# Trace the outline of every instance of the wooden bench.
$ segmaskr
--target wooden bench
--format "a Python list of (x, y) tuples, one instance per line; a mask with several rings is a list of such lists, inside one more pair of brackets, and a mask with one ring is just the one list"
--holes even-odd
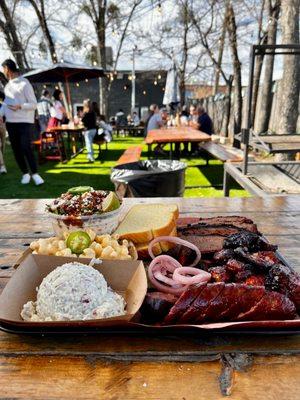
[[(226, 162), (241, 162), (243, 157), (236, 154), (235, 154), (224, 146), (211, 141), (209, 142), (203, 143), (199, 145), (199, 147), (213, 157), (225, 163)], [(208, 165), (210, 159), (206, 159)]]
[(124, 151), (120, 158), (117, 161), (117, 165), (118, 165), (135, 162), (139, 161), (141, 156), (143, 146), (132, 146), (130, 147)]

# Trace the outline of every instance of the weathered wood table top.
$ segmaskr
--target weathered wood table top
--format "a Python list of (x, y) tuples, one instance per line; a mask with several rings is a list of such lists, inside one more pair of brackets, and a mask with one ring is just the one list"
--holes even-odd
[[(102, 334), (94, 335), (38, 336), (17, 335), (0, 332), (0, 399), (87, 399), (124, 400), (137, 399), (158, 400), (162, 399), (215, 400), (222, 399), (224, 394), (231, 394), (231, 399), (242, 400), (276, 399), (295, 400), (300, 398), (300, 335), (289, 335), (283, 334), (271, 336), (248, 334), (232, 335), (228, 334), (202, 334), (190, 336), (160, 336)], [(300, 196), (270, 198), (170, 199), (126, 199), (126, 208), (137, 202), (178, 202), (182, 216), (244, 215), (252, 218), (271, 241), (278, 244), (281, 251), (295, 268), (300, 272)], [(33, 239), (51, 235), (51, 223), (44, 213), (45, 200), (0, 200), (0, 291), (14, 272), (10, 266)]]
[(182, 127), (163, 128), (149, 131), (147, 135), (145, 140), (146, 144), (150, 145), (156, 143), (175, 143), (180, 142), (178, 143), (189, 142), (204, 142), (211, 141), (211, 136), (203, 132), (193, 128), (189, 127), (181, 126)]

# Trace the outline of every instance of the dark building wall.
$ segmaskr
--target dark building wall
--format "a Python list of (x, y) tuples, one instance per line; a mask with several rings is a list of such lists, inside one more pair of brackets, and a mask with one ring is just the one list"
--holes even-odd
[[(142, 107), (149, 107), (153, 102), (162, 105), (167, 72), (165, 71), (145, 71), (141, 72), (136, 72), (136, 106), (140, 111)], [(111, 88), (109, 94), (109, 115), (113, 117), (120, 108), (124, 109), (125, 114), (129, 114), (131, 110), (131, 99), (132, 81), (128, 79), (131, 74), (130, 72), (118, 72), (118, 74), (111, 83)], [(73, 105), (77, 103), (81, 104), (85, 98), (89, 98), (92, 101), (96, 101), (99, 103), (99, 79), (93, 79), (76, 83), (70, 83), (70, 88)], [(40, 97), (41, 90), (46, 86), (51, 94), (57, 85), (51, 84), (44, 85), (40, 84), (38, 85), (34, 85), (37, 97)], [(156, 80), (157, 85), (153, 84)], [(160, 74), (160, 79), (157, 78)]]

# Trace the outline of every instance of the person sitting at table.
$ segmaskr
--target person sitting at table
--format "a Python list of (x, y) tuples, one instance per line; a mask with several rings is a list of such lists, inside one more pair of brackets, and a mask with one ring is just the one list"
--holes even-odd
[[(163, 123), (158, 105), (156, 104), (152, 104), (149, 109), (149, 114), (145, 124), (145, 129), (146, 135), (147, 135), (149, 131), (162, 128), (163, 127)], [(163, 148), (164, 145), (160, 144), (159, 144), (155, 147), (154, 152), (157, 154), (165, 155)]]
[(123, 109), (118, 109), (120, 110), (116, 113), (115, 120), (116, 118), (116, 123), (117, 127), (127, 126), (127, 124), (128, 122), (124, 112)]
[(104, 115), (100, 115), (98, 126), (99, 127), (98, 132), (98, 137), (100, 137), (102, 136), (104, 140), (108, 143), (112, 141), (112, 133), (113, 129), (111, 125), (108, 123), (107, 123)]
[(140, 124), (140, 120), (136, 111), (134, 111), (132, 117), (132, 122), (134, 127), (138, 127)]
[(85, 128), (84, 132), (85, 146), (86, 144), (87, 154), (87, 158), (89, 162), (93, 163), (94, 161), (94, 157), (93, 144), (94, 138), (97, 132), (97, 117), (95, 112), (92, 107), (92, 105), (89, 99), (85, 99), (83, 102), (83, 111), (82, 122)]
[(52, 105), (50, 111), (50, 118), (48, 123), (47, 130), (61, 125), (62, 121), (67, 114), (65, 109), (62, 103), (63, 100), (62, 91), (58, 89), (54, 89), (56, 90), (53, 93), (53, 100)]
[[(212, 135), (213, 133), (213, 124), (211, 119), (205, 110), (203, 106), (199, 105), (197, 108), (196, 113), (196, 122), (194, 118), (190, 121), (190, 126), (203, 132), (207, 133), (208, 135)], [(192, 143), (191, 144), (191, 149), (192, 155), (197, 156), (199, 155), (199, 144), (194, 142)]]

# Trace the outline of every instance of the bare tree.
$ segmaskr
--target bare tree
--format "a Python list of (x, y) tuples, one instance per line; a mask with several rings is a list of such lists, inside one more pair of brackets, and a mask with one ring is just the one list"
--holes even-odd
[[(268, 130), (269, 123), (272, 105), (272, 83), (274, 63), (274, 55), (266, 55), (264, 59), (265, 67), (263, 80), (263, 84), (260, 96), (260, 101), (255, 103), (256, 105), (256, 111), (257, 117), (255, 121), (255, 129), (258, 133), (265, 132)], [(268, 20), (268, 26), (266, 32), (266, 44), (270, 45), (274, 45), (276, 42), (277, 31), (277, 27), (280, 10), (280, 0), (267, 0)]]
[[(300, 78), (300, 69), (299, 56), (295, 55), (286, 55), (284, 58), (283, 75), (284, 83), (281, 87), (280, 99), (281, 105), (281, 117), (279, 121), (278, 132), (280, 134), (294, 134), (296, 131), (296, 126), (298, 113)], [(282, 0), (281, 12), (282, 12), (281, 20), (282, 38), (282, 44), (299, 44), (299, 0)]]
[[(285, 55), (283, 65), (283, 76), (282, 80), (285, 83), (280, 85), (280, 115), (278, 127), (278, 134), (295, 134), (297, 122), (299, 101), (300, 77), (300, 69), (299, 56), (295, 55)], [(299, 0), (282, 0), (281, 7), (281, 18), (282, 40), (282, 44), (299, 44)], [(285, 158), (284, 156), (279, 154), (277, 157), (278, 160)], [(290, 154), (287, 158), (291, 158)]]
[(17, 0), (14, 1), (10, 9), (5, 0), (0, 0), (0, 9), (2, 13), (2, 18), (0, 18), (0, 29), (3, 33), (6, 42), (17, 63), (18, 66), (21, 71), (27, 70), (29, 66), (26, 57), (23, 45), (17, 33), (17, 29), (16, 24), (14, 18), (14, 13), (15, 7), (17, 3)]
[(233, 135), (235, 135), (241, 131), (242, 113), (242, 92), (241, 69), (241, 63), (239, 59), (238, 53), (237, 42), (237, 29), (234, 9), (231, 3), (228, 8), (228, 22), (227, 26), (229, 39), (229, 43), (231, 52), (233, 66), (234, 76), (233, 74), (234, 84), (234, 115), (233, 113), (234, 118)]
[(24, 0), (29, 3), (30, 3), (34, 10), (38, 19), (41, 28), (49, 50), (51, 59), (52, 59), (53, 64), (57, 62), (57, 55), (56, 53), (54, 40), (50, 31), (48, 24), (48, 19), (46, 15), (45, 6), (45, 1), (43, 0)]

